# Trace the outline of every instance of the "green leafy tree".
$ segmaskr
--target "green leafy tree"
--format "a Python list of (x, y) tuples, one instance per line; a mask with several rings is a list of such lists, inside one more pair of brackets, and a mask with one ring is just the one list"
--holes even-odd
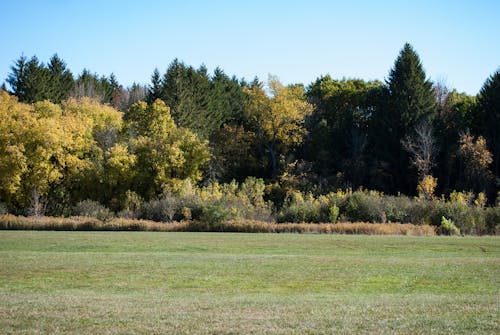
[(149, 199), (160, 194), (166, 187), (175, 188), (181, 185), (183, 180), (188, 178), (194, 181), (200, 180), (202, 176), (202, 169), (208, 161), (209, 155), (207, 143), (198, 139), (196, 135), (187, 129), (175, 125), (170, 114), (170, 110), (163, 101), (158, 100), (149, 105), (144, 102), (139, 102), (133, 105), (125, 115), (126, 125), (134, 136), (131, 143), (132, 153), (137, 156), (137, 168), (136, 188), (142, 196)]
[(477, 99), (464, 93), (460, 93), (455, 90), (449, 91), (445, 90), (435, 95), (442, 98), (438, 102), (438, 109), (434, 124), (437, 146), (438, 147), (436, 161), (439, 168), (434, 171), (439, 181), (441, 189), (443, 193), (448, 193), (453, 190), (461, 187), (461, 161), (457, 153), (459, 150), (459, 140), (461, 135), (472, 130), (473, 126), (474, 112), (476, 111)]
[(335, 80), (328, 75), (319, 78), (309, 86), (307, 94), (309, 101), (315, 105), (313, 114), (308, 120), (307, 125), (310, 133), (306, 140), (303, 152), (305, 160), (315, 162), (315, 170), (335, 186), (335, 180), (339, 172), (348, 180), (349, 186), (358, 187), (365, 181), (366, 171), (368, 125), (376, 104), (375, 96), (382, 89), (382, 83), (377, 81), (367, 82), (357, 79)]
[(210, 143), (212, 154), (212, 159), (209, 168), (210, 178), (226, 182), (234, 180), (241, 182), (249, 176), (261, 176), (263, 165), (258, 153), (258, 146), (256, 134), (254, 132), (247, 130), (242, 126), (231, 124), (226, 124), (217, 132), (212, 137)]

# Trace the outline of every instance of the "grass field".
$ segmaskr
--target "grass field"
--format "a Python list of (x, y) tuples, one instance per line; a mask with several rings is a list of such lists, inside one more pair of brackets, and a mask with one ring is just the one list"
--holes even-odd
[(111, 232), (76, 232), (0, 231), (0, 331), (4, 334), (314, 334), (500, 334), (500, 238), (407, 237), (271, 234)]

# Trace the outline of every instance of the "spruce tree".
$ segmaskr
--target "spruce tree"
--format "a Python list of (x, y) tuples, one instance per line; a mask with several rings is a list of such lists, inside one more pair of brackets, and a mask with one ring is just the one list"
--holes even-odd
[(151, 84), (148, 88), (148, 103), (152, 103), (157, 99), (162, 99), (162, 84), (159, 69), (157, 68), (156, 67), (151, 77)]
[(34, 55), (29, 61), (25, 56), (21, 56), (11, 68), (11, 72), (8, 76), (7, 81), (12, 89), (12, 93), (17, 96), (20, 102), (26, 102), (31, 103), (49, 98), (50, 96), (49, 82), (50, 76), (48, 69)]
[(23, 54), (15, 62), (11, 67), (11, 72), (8, 76), (6, 81), (10, 85), (11, 89), (11, 93), (18, 97), (19, 101), (23, 101), (26, 94), (26, 80), (27, 82), (26, 73), (26, 67), (27, 59)]
[(69, 69), (67, 69), (65, 62), (59, 58), (57, 54), (53, 55), (48, 64), (48, 69), (50, 77), (49, 88), (49, 99), (55, 103), (59, 103), (63, 100), (67, 98), (74, 85), (74, 79), (72, 74)]
[(390, 72), (387, 84), (389, 91), (390, 107), (393, 111), (395, 117), (399, 120), (402, 133), (407, 135), (413, 132), (416, 126), (425, 121), (429, 121), (436, 111), (435, 96), (432, 87), (432, 83), (426, 79), (426, 76), (421, 63), (419, 57), (410, 44), (406, 43), (396, 60), (394, 67)]
[(386, 82), (386, 88), (384, 96), (373, 118), (372, 133), (374, 145), (374, 156), (376, 163), (374, 167), (375, 174), (383, 177), (374, 185), (387, 191), (392, 192), (402, 191), (406, 193), (414, 192), (416, 179), (415, 172), (408, 169), (409, 165), (408, 153), (404, 150), (401, 143), (408, 136), (413, 136), (417, 127), (424, 122), (432, 122), (436, 110), (435, 97), (432, 87), (432, 83), (427, 79), (418, 55), (410, 44), (406, 43), (398, 56)]
[(478, 96), (478, 105), (476, 125), (476, 133), (485, 137), (489, 149), (493, 155), (493, 159), (492, 170), (497, 177), (500, 177), (500, 70), (497, 70), (493, 75), (486, 80)]

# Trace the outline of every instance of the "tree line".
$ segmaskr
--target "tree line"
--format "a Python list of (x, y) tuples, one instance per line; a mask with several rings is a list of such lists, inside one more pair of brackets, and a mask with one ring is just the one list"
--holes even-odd
[(496, 71), (486, 80), (479, 94), (471, 96), (430, 81), (425, 74), (420, 58), (411, 45), (406, 44), (400, 52), (385, 82), (354, 79), (334, 79), (328, 75), (319, 77), (307, 86), (302, 84), (284, 85), (273, 76), (265, 84), (256, 78), (250, 82), (227, 75), (220, 67), (210, 74), (205, 66), (195, 68), (175, 59), (163, 74), (155, 68), (149, 85), (122, 86), (114, 75), (100, 76), (86, 69), (78, 76), (73, 75), (62, 59), (55, 55), (45, 65), (35, 56), (29, 59), (23, 56), (14, 62), (0, 97), (0, 200), (12, 211), (20, 213), (28, 209), (59, 215), (79, 201), (92, 198), (115, 210), (123, 209), (134, 196), (151, 199), (176, 190), (187, 179), (200, 184), (242, 182), (250, 177), (261, 178), (266, 182), (265, 197), (279, 209), (294, 190), (317, 196), (341, 189), (373, 189), (389, 194), (405, 194), (431, 200), (442, 194), (448, 195), (455, 190), (484, 194), (490, 204), (495, 204), (500, 188), (500, 71)]

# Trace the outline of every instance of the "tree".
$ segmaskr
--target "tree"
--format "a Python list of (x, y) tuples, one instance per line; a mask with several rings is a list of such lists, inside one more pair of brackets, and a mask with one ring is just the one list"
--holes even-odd
[(463, 162), (463, 168), (464, 168), (466, 184), (464, 186), (472, 188), (476, 192), (482, 192), (486, 193), (487, 188), (491, 179), (491, 171), (489, 170), (489, 166), (493, 161), (492, 155), (488, 149), (486, 140), (481, 135), (476, 139), (469, 134), (463, 134), (460, 138), (459, 154)]
[(367, 143), (368, 127), (376, 102), (374, 98), (383, 85), (379, 81), (367, 82), (357, 79), (350, 79), (334, 80), (328, 75), (319, 78), (309, 86), (307, 93), (309, 101), (314, 104), (314, 113), (308, 118), (307, 125), (309, 132), (304, 145), (303, 156), (307, 160), (315, 163), (315, 170), (325, 179), (329, 180), (332, 187), (336, 188), (345, 185), (338, 185), (337, 181), (339, 173), (346, 178), (351, 187), (361, 186), (365, 180), (366, 173)]
[(455, 189), (459, 188), (461, 179), (460, 174), (460, 167), (461, 163), (457, 155), (459, 148), (459, 141), (461, 134), (469, 132), (473, 129), (474, 112), (476, 111), (477, 99), (464, 93), (459, 93), (455, 90), (450, 90), (442, 88), (446, 93), (441, 95), (434, 124), (435, 135), (438, 147), (436, 159), (436, 163), (439, 169), (435, 169), (435, 173), (440, 182), (440, 188), (443, 193), (448, 193)]
[(202, 138), (207, 139), (220, 129), (222, 125), (232, 121), (241, 122), (244, 108), (245, 95), (240, 84), (236, 78), (230, 78), (218, 67), (211, 78), (208, 74), (207, 68), (203, 65), (196, 69), (175, 59), (169, 66), (161, 81), (161, 90), (158, 83), (159, 72), (155, 71), (152, 76), (152, 85), (150, 89), (150, 101), (154, 97), (160, 97), (171, 109), (171, 114), (178, 126), (189, 128)]
[(376, 110), (371, 127), (373, 150), (376, 162), (375, 172), (387, 176), (377, 186), (391, 192), (402, 191), (407, 193), (414, 189), (412, 181), (408, 176), (409, 157), (407, 152), (402, 148), (401, 141), (408, 136), (412, 136), (417, 126), (423, 122), (431, 123), (436, 112), (436, 104), (431, 82), (427, 80), (418, 55), (408, 43), (402, 49), (389, 74), (386, 84), (385, 96), (381, 104)]
[(482, 134), (489, 145), (493, 156), (492, 169), (497, 178), (500, 178), (500, 70), (497, 70), (491, 77), (487, 79), (479, 93), (478, 98), (477, 120), (475, 122), (476, 126), (475, 130), (477, 134)]
[(418, 183), (417, 190), (428, 200), (432, 199), (435, 187), (437, 186), (437, 180), (432, 175), (431, 170), (435, 163), (435, 157), (437, 150), (435, 139), (432, 126), (428, 122), (424, 122), (417, 126), (415, 132), (410, 138), (409, 134), (402, 142), (403, 147), (410, 155), (410, 164), (417, 169)]
[(162, 85), (161, 78), (159, 70), (156, 67), (151, 77), (151, 84), (148, 88), (148, 97), (147, 99), (149, 103), (153, 102), (157, 99), (161, 99), (162, 97)]
[(255, 129), (256, 134), (269, 155), (270, 163), (270, 175), (273, 180), (276, 180), (278, 173), (279, 163), (291, 149), (301, 143), (307, 131), (304, 125), (306, 117), (312, 113), (312, 105), (305, 100), (305, 94), (303, 88), (298, 86), (294, 86), (284, 87), (275, 77), (270, 77), (268, 83), (269, 89), (271, 96), (268, 96), (264, 90), (258, 86), (246, 89), (248, 95), (248, 99), (245, 111), (246, 116)]
[(30, 103), (50, 98), (50, 90), (48, 85), (50, 76), (48, 69), (43, 65), (45, 64), (39, 62), (38, 58), (34, 55), (28, 62), (26, 56), (21, 56), (11, 68), (11, 72), (8, 77), (7, 81), (11, 87), (13, 92), (18, 98), (20, 102), (26, 102)]
[(177, 187), (183, 179), (200, 180), (202, 176), (202, 169), (209, 159), (207, 143), (198, 139), (196, 135), (187, 129), (178, 127), (174, 123), (170, 114), (170, 110), (163, 101), (158, 100), (149, 105), (144, 102), (139, 102), (133, 105), (125, 115), (125, 123), (133, 135), (131, 143), (131, 152), (137, 156), (137, 162), (136, 167), (137, 171), (136, 186), (137, 191), (145, 198), (150, 198), (158, 195), (167, 187)]
[(104, 100), (104, 95), (100, 87), (100, 83), (97, 74), (92, 74), (88, 69), (84, 69), (78, 77), (75, 82), (74, 88), (71, 92), (70, 96), (74, 98), (78, 98), (87, 97), (95, 99), (100, 102)]
[(260, 176), (262, 164), (258, 156), (256, 133), (245, 130), (244, 127), (232, 124), (226, 124), (221, 129), (213, 135), (210, 142), (211, 150), (213, 155), (209, 169), (210, 178), (219, 180), (225, 182), (229, 182), (235, 180), (240, 182), (244, 180), (249, 176)]
[(245, 104), (246, 96), (239, 82), (235, 77), (229, 78), (220, 68), (216, 68), (210, 82), (210, 90), (208, 106), (209, 114), (213, 116), (216, 120), (214, 123), (214, 128), (211, 133), (212, 134), (220, 128), (222, 124), (226, 124), (231, 122), (237, 124), (242, 124), (244, 116)]
[(48, 70), (50, 78), (49, 85), (50, 94), (48, 99), (55, 103), (59, 103), (67, 98), (74, 85), (74, 79), (72, 74), (69, 69), (67, 69), (65, 62), (56, 55), (55, 53), (49, 61), (48, 66)]
[(28, 105), (17, 102), (17, 98), (2, 91), (0, 95), (0, 117), (2, 121), (0, 129), (0, 197), (14, 207), (24, 211), (29, 208), (31, 214), (41, 214), (51, 191), (64, 184), (75, 187), (75, 181), (81, 179), (81, 172), (90, 167), (87, 160), (92, 147), (92, 141), (88, 134), (88, 119), (62, 111), (61, 107), (46, 101), (38, 102), (32, 105)]
[(425, 122), (417, 126), (412, 137), (408, 136), (402, 141), (403, 148), (408, 151), (411, 155), (410, 159), (411, 165), (417, 169), (419, 180), (422, 180), (424, 176), (431, 174), (431, 169), (434, 164), (434, 160), (436, 152), (436, 145), (432, 127), (429, 123)]
[(27, 77), (26, 68), (27, 60), (26, 56), (22, 55), (19, 59), (15, 61), (15, 64), (11, 66), (11, 72), (8, 76), (6, 81), (10, 86), (13, 94), (17, 96), (19, 100), (20, 99), (24, 99), (26, 95), (26, 87)]

